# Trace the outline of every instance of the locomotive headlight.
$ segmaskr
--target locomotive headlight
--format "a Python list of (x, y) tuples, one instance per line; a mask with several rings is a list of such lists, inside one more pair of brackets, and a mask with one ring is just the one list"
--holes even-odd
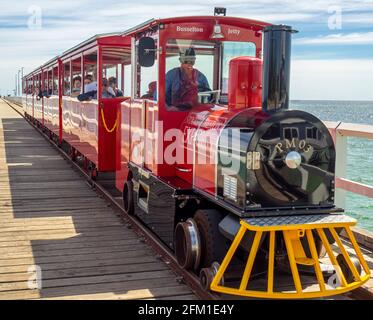
[(292, 151), (288, 153), (285, 159), (285, 162), (287, 166), (291, 169), (296, 169), (301, 163), (301, 156), (298, 152), (294, 151)]

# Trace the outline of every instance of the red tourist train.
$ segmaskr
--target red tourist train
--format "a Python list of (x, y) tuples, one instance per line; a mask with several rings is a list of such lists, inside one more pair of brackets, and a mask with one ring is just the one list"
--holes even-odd
[[(360, 286), (370, 278), (370, 272), (350, 229), (357, 221), (343, 214), (334, 204), (335, 149), (332, 137), (319, 119), (305, 112), (288, 109), (290, 69), (291, 27), (241, 18), (221, 16), (218, 9), (214, 16), (181, 17), (151, 20), (122, 33), (96, 36), (58, 56), (24, 77), (24, 108), (26, 116), (49, 133), (51, 138), (68, 150), (73, 158), (78, 154), (84, 157), (87, 168), (94, 178), (99, 172), (115, 172), (117, 189), (123, 193), (123, 205), (126, 212), (139, 218), (173, 249), (180, 265), (197, 273), (204, 288), (219, 292), (244, 296), (270, 298), (312, 298), (347, 292)], [(340, 239), (341, 232), (352, 242), (357, 258), (349, 256)], [(290, 275), (286, 291), (281, 287), (279, 277)], [(341, 251), (337, 257), (333, 252), (333, 244)], [(267, 281), (254, 281), (259, 276)]]

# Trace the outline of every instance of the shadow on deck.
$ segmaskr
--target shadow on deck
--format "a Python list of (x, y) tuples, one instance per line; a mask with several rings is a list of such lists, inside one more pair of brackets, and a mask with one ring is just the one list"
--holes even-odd
[(19, 299), (36, 298), (123, 299), (166, 298), (191, 299), (195, 298), (188, 286), (176, 282), (175, 277), (166, 264), (157, 259), (154, 252), (145, 244), (140, 241), (132, 230), (126, 228), (121, 220), (103, 199), (99, 197), (45, 139), (21, 118), (2, 118), (3, 133), (0, 128), (0, 292), (0, 299)]

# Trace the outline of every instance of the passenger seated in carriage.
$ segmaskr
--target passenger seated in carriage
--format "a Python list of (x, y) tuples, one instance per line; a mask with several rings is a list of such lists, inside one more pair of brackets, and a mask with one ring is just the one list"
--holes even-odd
[(92, 99), (97, 99), (97, 82), (95, 81), (93, 81), (93, 76), (89, 74), (84, 77), (84, 93), (78, 95), (77, 98), (80, 101), (88, 101)]
[(156, 100), (156, 99), (157, 82), (153, 81), (148, 84), (148, 89), (147, 93), (141, 96), (141, 99), (145, 99)]
[(36, 86), (35, 92), (36, 100), (39, 100), (43, 98), (43, 94), (41, 86), (37, 87)]
[(102, 98), (115, 98), (116, 96), (114, 91), (112, 87), (110, 87), (107, 79), (105, 78), (103, 78), (102, 89)]
[(73, 79), (73, 87), (71, 95), (73, 97), (77, 97), (81, 92), (81, 78), (82, 77), (78, 76), (74, 78)]
[(108, 91), (112, 93), (116, 97), (123, 97), (123, 94), (121, 90), (120, 91), (117, 85), (117, 79), (114, 77), (110, 77), (108, 80), (109, 88), (108, 86)]
[(166, 77), (166, 103), (169, 107), (168, 110), (173, 111), (180, 111), (189, 109), (198, 103), (198, 92), (211, 91), (208, 81), (205, 75), (198, 70), (193, 68), (196, 58), (194, 48), (189, 48), (182, 52), (181, 51), (179, 60), (181, 65), (167, 72)]
[(88, 93), (96, 91), (97, 93), (97, 82), (93, 81), (93, 76), (89, 74), (84, 77), (84, 93)]

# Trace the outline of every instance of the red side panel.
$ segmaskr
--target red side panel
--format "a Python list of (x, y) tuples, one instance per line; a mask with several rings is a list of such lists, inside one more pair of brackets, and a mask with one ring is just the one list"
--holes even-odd
[(97, 166), (99, 171), (114, 171), (120, 169), (116, 166), (119, 164), (119, 155), (116, 151), (117, 146), (116, 143), (120, 136), (120, 123), (121, 119), (120, 114), (120, 103), (122, 102), (117, 99), (105, 99), (99, 104), (98, 115), (99, 119), (98, 124), (98, 162)]
[(44, 126), (50, 129), (51, 125), (50, 110), (49, 111), (50, 98), (44, 97), (43, 100), (44, 100), (43, 105), (43, 116)]
[(178, 163), (175, 168), (175, 175), (179, 178), (186, 181), (191, 184), (193, 183), (193, 176), (194, 154), (194, 144), (198, 130), (201, 125), (208, 116), (209, 116), (210, 112), (209, 110), (204, 110), (206, 111), (190, 112), (187, 116), (181, 126), (181, 130), (183, 134), (183, 144), (179, 147), (182, 148), (182, 153), (184, 157), (184, 163)]
[(120, 110), (121, 116), (120, 137), (117, 141), (117, 151), (119, 155), (119, 159), (120, 163), (117, 167), (120, 169), (116, 171), (116, 188), (121, 191), (123, 187), (124, 183), (127, 179), (128, 173), (128, 164), (130, 157), (130, 148), (131, 140), (130, 136), (131, 124), (131, 102), (132, 101), (128, 100), (121, 103)]
[(158, 119), (159, 121), (158, 107), (156, 102), (145, 100), (145, 155), (145, 167), (156, 175), (158, 175), (158, 166), (160, 163), (157, 150), (162, 149), (162, 139), (159, 139), (158, 134), (160, 129)]
[(59, 108), (60, 104), (59, 96), (51, 96), (49, 99), (48, 118), (50, 119), (51, 125), (50, 129), (58, 136), (60, 135), (60, 110), (59, 112), (60, 106)]
[(224, 109), (211, 112), (201, 125), (196, 134), (194, 151), (195, 149), (194, 162), (194, 187), (196, 188), (214, 195), (216, 194), (216, 168), (218, 159), (216, 159), (218, 143), (221, 131), (225, 126), (225, 125), (232, 116), (232, 112), (227, 111), (224, 107)]
[(37, 120), (41, 123), (42, 123), (42, 116), (43, 118), (42, 111), (42, 99), (38, 98), (40, 97), (36, 95), (34, 95), (34, 118)]
[(121, 100), (117, 99), (106, 99), (99, 103), (98, 101), (84, 102), (79, 102), (76, 98), (64, 97), (62, 101), (63, 119), (63, 134), (64, 140), (87, 158), (94, 163), (99, 171), (116, 171), (119, 167), (119, 155), (117, 151), (117, 141), (120, 137), (120, 106)]
[(141, 166), (144, 162), (144, 144), (145, 146), (144, 137), (144, 119), (145, 113), (143, 109), (143, 101), (138, 99), (131, 100), (130, 107), (130, 129), (129, 127), (130, 140), (129, 161), (131, 161), (137, 165)]

